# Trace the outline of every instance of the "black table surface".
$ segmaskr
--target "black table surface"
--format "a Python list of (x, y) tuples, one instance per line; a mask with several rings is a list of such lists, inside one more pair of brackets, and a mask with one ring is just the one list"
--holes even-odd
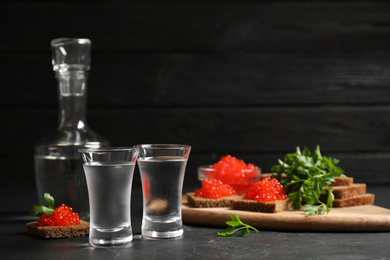
[[(1, 201), (0, 214), (0, 259), (108, 259), (264, 259), (390, 259), (390, 232), (355, 232), (351, 233), (339, 232), (298, 232), (266, 231), (262, 230), (258, 233), (251, 232), (246, 238), (236, 235), (229, 237), (219, 237), (216, 233), (224, 228), (189, 225), (184, 225), (184, 236), (177, 239), (151, 240), (142, 238), (140, 234), (142, 214), (142, 197), (140, 187), (133, 187), (132, 200), (132, 223), (134, 238), (130, 246), (123, 248), (94, 248), (89, 245), (87, 236), (83, 237), (59, 239), (43, 239), (26, 233), (26, 223), (35, 219), (27, 215), (29, 211), (37, 202), (35, 189), (17, 188), (0, 188)], [(368, 192), (376, 194), (375, 205), (390, 208), (390, 185), (368, 185)], [(184, 192), (192, 191), (192, 187), (184, 187)]]

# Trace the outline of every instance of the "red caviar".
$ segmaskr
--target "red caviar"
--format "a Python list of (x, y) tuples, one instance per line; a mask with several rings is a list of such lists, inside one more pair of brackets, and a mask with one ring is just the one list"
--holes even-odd
[(60, 204), (62, 205), (55, 209), (54, 213), (53, 213), (49, 216), (45, 213), (44, 213), (40, 216), (40, 220), (37, 222), (38, 226), (69, 226), (74, 224), (76, 225), (80, 225), (80, 222), (78, 213), (73, 212), (72, 208), (65, 205), (66, 204)]
[(222, 157), (220, 161), (212, 165), (213, 171), (210, 176), (210, 178), (221, 180), (223, 183), (228, 184), (233, 187), (238, 194), (244, 194), (252, 184), (260, 179), (260, 169), (255, 165), (250, 163), (246, 164), (243, 160), (237, 158), (230, 155), (227, 155)]
[(263, 178), (262, 180), (255, 183), (248, 191), (245, 196), (246, 199), (250, 199), (259, 201), (264, 202), (272, 202), (278, 200), (283, 200), (288, 198), (288, 197), (284, 192), (283, 187), (277, 179), (268, 177), (267, 178)]
[(195, 190), (195, 195), (200, 197), (216, 199), (229, 196), (236, 195), (236, 193), (234, 189), (230, 186), (226, 184), (222, 183), (222, 181), (213, 179), (207, 179), (203, 181), (202, 182), (202, 188), (200, 189)]

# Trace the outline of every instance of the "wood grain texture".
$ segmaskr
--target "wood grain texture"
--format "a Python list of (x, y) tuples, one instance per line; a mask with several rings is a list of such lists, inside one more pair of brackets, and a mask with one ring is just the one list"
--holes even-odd
[(266, 171), (288, 152), (294, 151), (296, 146), (313, 148), (319, 143), (324, 154), (341, 159), (342, 168), (357, 181), (369, 183), (390, 183), (390, 3), (386, 1), (271, 1), (239, 0), (188, 1), (126, 0), (104, 1), (97, 0), (57, 1), (4, 0), (0, 4), (0, 72), (2, 76), (0, 101), (1, 133), (5, 149), (0, 152), (0, 164), (9, 166), (5, 171), (10, 172), (0, 186), (34, 185), (32, 156), (34, 143), (45, 134), (56, 129), (58, 117), (55, 77), (51, 67), (50, 40), (60, 37), (86, 37), (92, 39), (92, 67), (89, 79), (87, 121), (90, 127), (119, 146), (148, 142), (187, 143), (193, 145), (185, 183), (197, 184), (196, 169), (199, 165), (213, 163), (223, 155), (230, 154), (256, 164)]
[[(340, 159), (340, 165), (348, 176), (355, 177), (355, 182), (378, 183), (388, 183), (390, 179), (390, 155), (385, 144), (388, 142), (390, 112), (387, 107), (376, 107), (374, 108), (342, 108), (328, 109), (317, 108), (310, 111), (306, 108), (248, 109), (241, 110), (233, 109), (213, 109), (193, 110), (161, 109), (89, 109), (87, 122), (98, 133), (110, 139), (115, 146), (132, 145), (139, 143), (182, 143), (191, 144), (193, 148), (188, 165), (186, 182), (190, 184), (197, 183), (196, 170), (198, 166), (217, 162), (222, 155), (231, 154), (261, 167), (267, 173), (279, 158), (283, 159), (285, 153), (294, 151), (296, 146), (308, 146), (311, 150), (320, 143), (323, 154)], [(11, 110), (0, 112), (1, 117), (6, 123), (18, 118), (11, 126), (3, 129), (3, 144), (7, 149), (1, 159), (15, 166), (11, 171), (22, 175), (10, 175), (8, 184), (21, 182), (21, 176), (25, 176), (24, 182), (33, 183), (32, 147), (35, 142), (51, 130), (55, 131), (57, 123), (57, 111), (45, 109), (25, 109)], [(18, 163), (18, 157), (24, 158), (24, 164)]]
[[(191, 54), (175, 53), (119, 54), (92, 54), (92, 66), (89, 78), (88, 103), (95, 106), (127, 107), (132, 106), (152, 107), (156, 106), (201, 107), (210, 106), (214, 107), (283, 106), (357, 105), (390, 104), (390, 90), (387, 86), (390, 81), (390, 53), (383, 51), (379, 52), (354, 52), (333, 54), (325, 53), (261, 53), (257, 52), (245, 53), (195, 53)], [(51, 106), (56, 109), (56, 82), (52, 71), (49, 52), (41, 55), (7, 54), (0, 54), (0, 59), (7, 61), (0, 64), (0, 69), (12, 79), (4, 83), (6, 94), (0, 96), (1, 105), (24, 107), (31, 106)]]
[[(353, 176), (357, 182), (364, 182), (370, 185), (382, 184), (386, 184), (390, 182), (390, 168), (389, 161), (390, 155), (386, 153), (332, 153), (327, 154), (341, 160), (340, 166), (345, 170), (348, 176)], [(33, 158), (33, 150), (31, 146), (31, 149), (26, 149), (19, 153), (7, 153), (2, 156), (1, 160), (9, 166), (5, 171), (7, 174), (0, 183), (2, 187), (31, 187), (35, 185)], [(201, 165), (206, 165), (218, 161), (222, 155), (226, 154), (225, 152), (221, 153), (212, 152), (208, 153), (200, 153), (195, 150), (191, 154), (187, 166), (184, 181), (185, 186), (194, 187), (200, 187), (201, 184), (197, 177), (197, 168)], [(269, 172), (270, 168), (277, 163), (278, 158), (283, 158), (284, 155), (280, 153), (276, 154), (250, 153), (231, 153), (248, 162), (254, 163), (262, 168), (264, 172)], [(134, 183), (140, 187), (140, 177), (137, 168), (134, 175)]]
[[(4, 4), (6, 11), (1, 18), (4, 25), (1, 32), (4, 40), (0, 46), (1, 51), (45, 51), (51, 39), (61, 37), (87, 37), (92, 39), (96, 50), (101, 51), (251, 51), (291, 51), (295, 50), (308, 51), (339, 50), (338, 51), (387, 49), (390, 43), (388, 14), (390, 10), (389, 2), (357, 1), (322, 1), (304, 2), (300, 1), (276, 2), (271, 1), (264, 3), (255, 2), (249, 3), (232, 2), (206, 3), (163, 3), (159, 2), (151, 3), (134, 3), (101, 1), (93, 3), (39, 2), (24, 2), (16, 1)], [(35, 39), (29, 44), (25, 44), (26, 39)]]
[[(275, 153), (286, 151), (294, 151), (296, 146), (307, 146), (312, 150), (318, 143), (322, 148), (324, 153), (335, 152), (384, 152), (388, 152), (388, 148), (384, 144), (388, 142), (388, 135), (390, 127), (389, 107), (380, 107), (318, 108), (246, 108), (242, 109), (228, 108), (184, 109), (179, 110), (175, 108), (93, 109), (89, 109), (87, 122), (95, 131), (108, 138), (115, 144), (121, 144), (126, 145), (149, 142), (156, 143), (160, 142), (187, 143), (192, 144), (195, 152), (202, 153), (220, 153), (224, 152), (245, 153)], [(57, 124), (57, 112), (45, 109), (35, 110), (19, 109), (21, 110), (2, 111), (0, 114), (4, 120), (10, 122), (15, 118), (20, 119), (10, 128), (3, 129), (5, 138), (3, 142), (12, 153), (19, 152), (19, 147), (11, 145), (16, 141), (23, 143), (32, 143), (37, 139), (50, 131), (55, 131)], [(17, 140), (11, 138), (18, 135)], [(25, 127), (31, 127), (28, 132)]]

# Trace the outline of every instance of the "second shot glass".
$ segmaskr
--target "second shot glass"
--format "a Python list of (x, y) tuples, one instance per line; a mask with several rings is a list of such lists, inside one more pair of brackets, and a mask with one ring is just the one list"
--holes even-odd
[(191, 147), (187, 145), (161, 144), (143, 144), (135, 146), (139, 152), (137, 160), (138, 167), (141, 175), (144, 205), (141, 231), (143, 236), (147, 238), (172, 238), (179, 237), (183, 235), (181, 208), (182, 189), (187, 161), (190, 153)]

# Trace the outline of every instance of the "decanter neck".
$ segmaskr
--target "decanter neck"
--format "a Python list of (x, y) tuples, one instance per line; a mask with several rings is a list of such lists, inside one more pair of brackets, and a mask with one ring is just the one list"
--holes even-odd
[(66, 129), (70, 130), (83, 129), (86, 127), (85, 117), (86, 119), (86, 96), (88, 72), (84, 70), (60, 70), (56, 72), (56, 76), (58, 84), (59, 112), (59, 123), (58, 130), (62, 130)]

